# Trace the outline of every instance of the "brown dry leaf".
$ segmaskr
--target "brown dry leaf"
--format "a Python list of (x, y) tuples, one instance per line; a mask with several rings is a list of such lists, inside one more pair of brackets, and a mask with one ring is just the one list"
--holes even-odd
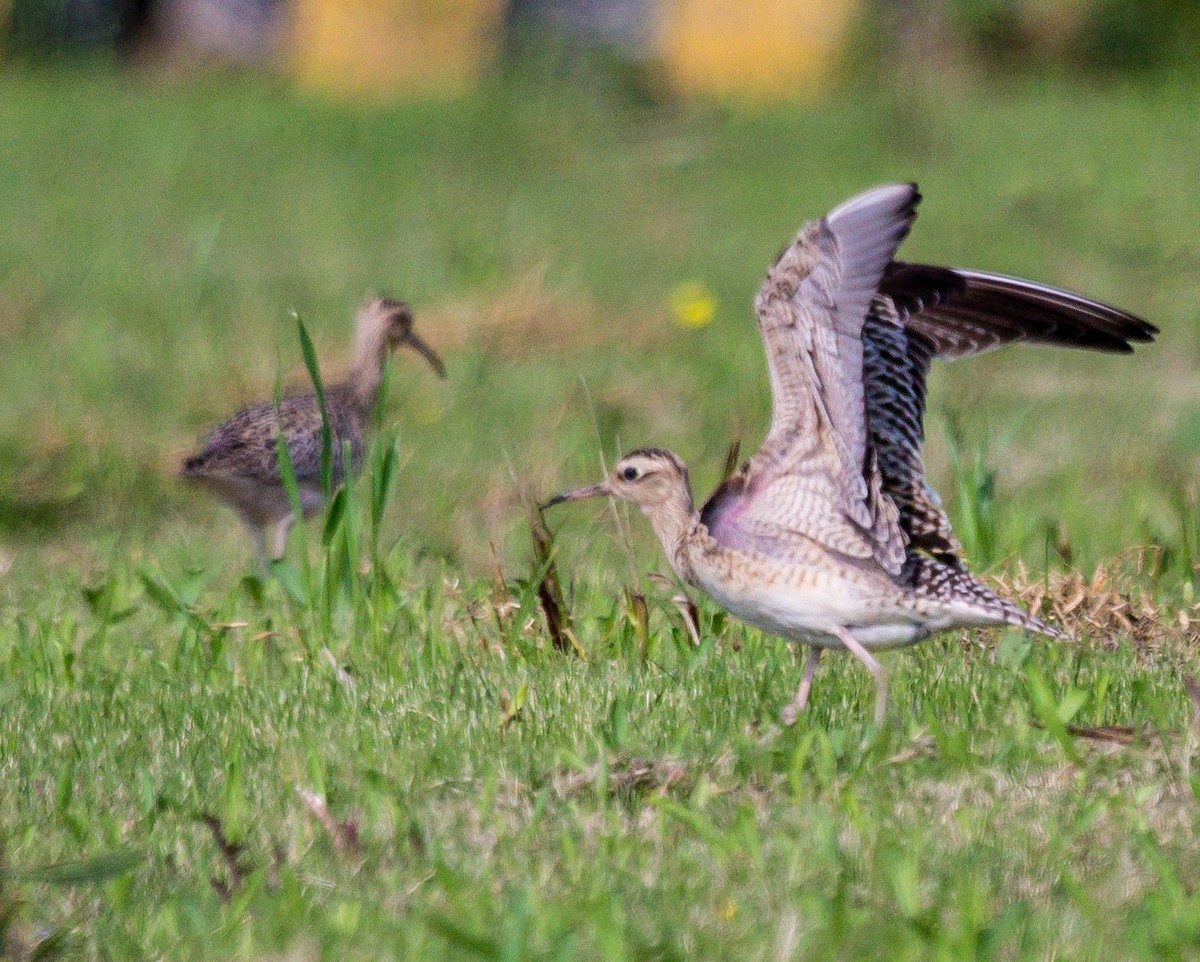
[(649, 610), (645, 594), (633, 588), (627, 588), (625, 594), (628, 614), (634, 626), (639, 642), (639, 648), (644, 654), (649, 640)]
[(558, 650), (584, 656), (586, 652), (571, 631), (569, 610), (566, 606), (553, 557), (553, 540), (540, 509), (530, 508), (529, 522), (536, 569), (541, 569), (542, 573), (537, 585), (537, 595), (544, 614), (553, 645)]
[(211, 878), (209, 882), (224, 902), (228, 902), (234, 891), (240, 887), (255, 867), (244, 858), (244, 847), (242, 843), (230, 840), (220, 819), (215, 814), (204, 812), (197, 819), (209, 829), (227, 870), (227, 879)]
[(494, 542), (489, 540), (488, 544), (492, 563), (492, 589), (489, 601), (493, 618), (498, 632), (503, 633), (508, 625), (510, 618), (520, 611), (520, 604), (509, 592)]
[(936, 754), (936, 741), (923, 730), (914, 737), (909, 745), (902, 748), (894, 754), (887, 760), (889, 764), (898, 765), (918, 757), (927, 757)]
[(1184, 674), (1184, 684), (1193, 708), (1193, 727), (1200, 729), (1200, 684), (1192, 674)]
[(698, 627), (699, 615), (698, 609), (692, 598), (682, 591), (672, 596), (672, 600), (680, 612), (686, 629), (694, 647), (699, 647), (701, 643)]
[(515, 696), (511, 696), (506, 688), (501, 690), (500, 699), (501, 718), (499, 724), (499, 730), (502, 736), (510, 725), (521, 719), (528, 698), (528, 686), (524, 682), (518, 689)]
[[(1065, 727), (1068, 734), (1074, 737), (1096, 742), (1127, 746), (1137, 744), (1145, 744), (1155, 733), (1154, 729), (1147, 726), (1105, 725), (1090, 726), (1086, 725), (1067, 724)], [(1044, 730), (1045, 726), (1040, 721), (1032, 720), (1031, 725), (1035, 728)], [(1157, 734), (1173, 736), (1178, 732), (1169, 730)]]
[(1086, 726), (1069, 724), (1065, 727), (1070, 735), (1096, 741), (1103, 741), (1126, 745), (1133, 744), (1144, 739), (1146, 732), (1132, 726), (1114, 725)]
[(740, 453), (741, 444), (740, 439), (735, 439), (728, 448), (721, 476), (722, 483), (737, 471)]

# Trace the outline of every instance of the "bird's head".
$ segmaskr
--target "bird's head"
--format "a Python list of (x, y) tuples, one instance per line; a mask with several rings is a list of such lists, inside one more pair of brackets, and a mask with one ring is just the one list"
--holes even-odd
[(549, 499), (542, 507), (548, 507), (564, 502), (602, 495), (622, 498), (636, 504), (648, 513), (683, 499), (691, 508), (691, 492), (687, 469), (682, 460), (672, 452), (664, 449), (652, 448), (630, 452), (619, 460), (609, 478), (599, 483), (562, 492)]
[(358, 324), (360, 343), (381, 342), (390, 351), (402, 346), (407, 346), (423, 357), (440, 377), (445, 377), (445, 368), (443, 362), (430, 346), (417, 336), (413, 328), (413, 313), (408, 303), (387, 297), (372, 297), (363, 302), (358, 311)]

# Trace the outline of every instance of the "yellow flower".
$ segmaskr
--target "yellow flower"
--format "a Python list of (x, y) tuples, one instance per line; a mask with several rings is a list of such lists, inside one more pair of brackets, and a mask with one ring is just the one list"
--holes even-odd
[(727, 899), (720, 907), (718, 913), (720, 918), (724, 921), (732, 921), (737, 913), (737, 905), (735, 901), (731, 899)]
[(703, 327), (710, 323), (715, 315), (716, 301), (706, 287), (700, 281), (687, 281), (677, 284), (669, 293), (669, 305), (676, 322), (685, 327), (696, 329)]

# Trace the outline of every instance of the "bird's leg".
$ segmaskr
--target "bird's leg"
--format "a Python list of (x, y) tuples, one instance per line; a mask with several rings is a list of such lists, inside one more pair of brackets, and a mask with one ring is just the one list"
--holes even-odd
[(792, 701), (782, 711), (781, 719), (785, 725), (790, 726), (795, 723), (800, 713), (805, 710), (812, 685), (815, 669), (820, 659), (823, 649), (814, 645), (809, 647), (803, 678)]
[(269, 577), (270, 571), (269, 563), (270, 559), (267, 550), (267, 533), (265, 527), (254, 523), (247, 519), (243, 519), (255, 543), (259, 574), (264, 581)]
[(873, 676), (876, 687), (875, 722), (877, 727), (882, 726), (886, 713), (888, 697), (888, 676), (886, 668), (868, 652), (866, 648), (846, 628), (837, 627), (834, 632), (849, 651), (859, 659)]
[(281, 560), (285, 554), (288, 536), (295, 519), (294, 514), (289, 513), (271, 524), (269, 536), (270, 560), (275, 561)]

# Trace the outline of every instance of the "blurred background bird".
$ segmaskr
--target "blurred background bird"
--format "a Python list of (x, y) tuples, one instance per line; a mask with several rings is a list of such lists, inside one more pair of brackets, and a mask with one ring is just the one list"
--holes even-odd
[(263, 562), (282, 557), (295, 516), (279, 466), (278, 437), (284, 438), (297, 485), (301, 510), (307, 518), (323, 504), (322, 476), (323, 424), (328, 423), (330, 446), (330, 483), (335, 486), (345, 478), (347, 447), (352, 473), (361, 467), (365, 430), (376, 403), (386, 361), (393, 349), (404, 345), (419, 353), (442, 378), (446, 374), (440, 357), (414, 332), (412, 311), (406, 303), (385, 297), (366, 299), (357, 311), (354, 361), (346, 378), (324, 388), (324, 413), (314, 391), (248, 406), (214, 430), (203, 443), (200, 450), (183, 461), (182, 476), (203, 486), (234, 509), (255, 535)]

